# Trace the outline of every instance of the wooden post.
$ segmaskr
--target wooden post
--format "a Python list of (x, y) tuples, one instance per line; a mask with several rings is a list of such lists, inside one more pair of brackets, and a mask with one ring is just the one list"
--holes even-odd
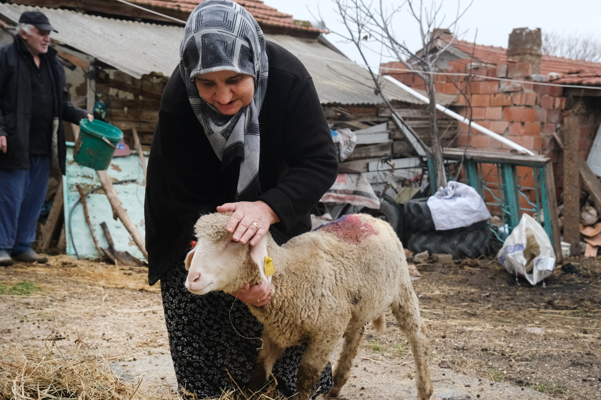
[(88, 225), (93, 241), (98, 253), (99, 259), (102, 260), (102, 252), (94, 233), (94, 230), (90, 220), (88, 211), (86, 195), (82, 188), (77, 183), (76, 188), (78, 192), (79, 192), (83, 208), (84, 214), (85, 219)]
[(77, 142), (80, 131), (80, 127), (78, 125), (72, 124), (71, 123), (72, 129), (72, 130), (74, 137), (74, 143), (76, 143)]
[(545, 225), (550, 224), (552, 232), (553, 244), (557, 263), (561, 263), (563, 261), (561, 247), (561, 237), (559, 225), (559, 216), (556, 198), (556, 193), (552, 163), (550, 162), (545, 165), (543, 170), (544, 176), (544, 182), (541, 182), (541, 188), (545, 188), (545, 193), (541, 192), (541, 196), (546, 196), (547, 200), (547, 204), (545, 216)]
[(63, 197), (63, 182), (61, 178), (58, 189), (55, 195), (53, 203), (51, 208), (50, 213), (45, 224), (41, 229), (40, 248), (43, 252), (47, 251), (50, 246), (52, 238), (56, 228), (58, 222), (63, 211), (64, 200)]
[(148, 255), (145, 246), (145, 241), (134, 223), (129, 217), (120, 200), (114, 188), (111, 180), (106, 171), (96, 171), (99, 179), (113, 210), (113, 216), (116, 220), (117, 216), (121, 221), (146, 259), (148, 259)]
[(579, 125), (577, 116), (570, 116), (564, 119), (564, 220), (564, 242), (571, 244), (570, 256), (575, 256), (580, 254), (580, 181), (579, 177), (580, 173), (579, 168)]
[(142, 169), (143, 170), (144, 180), (146, 180), (147, 174), (147, 168), (146, 161), (141, 144), (137, 130), (135, 127), (132, 127), (132, 132), (134, 140), (134, 144), (135, 148), (138, 153)]
[(96, 83), (95, 78), (95, 67), (92, 65), (90, 65), (87, 71), (87, 109), (86, 107), (88, 113), (93, 115), (93, 112), (95, 104)]

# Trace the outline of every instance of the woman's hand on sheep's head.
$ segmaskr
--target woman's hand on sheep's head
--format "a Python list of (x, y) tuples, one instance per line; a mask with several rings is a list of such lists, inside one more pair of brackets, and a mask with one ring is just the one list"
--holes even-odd
[(271, 299), (271, 285), (267, 282), (261, 282), (261, 283), (251, 286), (247, 282), (243, 287), (231, 294), (246, 304), (259, 307), (265, 305), (269, 303)]
[(272, 224), (279, 222), (279, 219), (275, 213), (267, 204), (262, 201), (248, 202), (227, 203), (221, 206), (217, 207), (217, 211), (221, 213), (233, 212), (227, 225), (227, 231), (233, 234), (233, 240), (240, 243), (245, 244), (249, 242), (251, 246), (255, 246), (266, 233)]

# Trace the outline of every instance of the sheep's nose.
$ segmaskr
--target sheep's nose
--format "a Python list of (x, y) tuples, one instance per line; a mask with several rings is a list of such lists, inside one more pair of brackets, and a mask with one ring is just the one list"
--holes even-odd
[(200, 284), (201, 274), (199, 273), (189, 273), (186, 281), (185, 285), (188, 290), (196, 290), (200, 289)]

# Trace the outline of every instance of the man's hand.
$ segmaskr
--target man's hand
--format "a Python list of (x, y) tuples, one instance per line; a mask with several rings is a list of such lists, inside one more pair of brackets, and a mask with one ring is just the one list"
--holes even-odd
[(7, 137), (5, 136), (0, 136), (0, 151), (3, 151), (1, 152), (6, 153), (7, 151)]
[(90, 122), (92, 122), (94, 119), (93, 115), (91, 114), (87, 114), (87, 117)]
[(227, 203), (221, 206), (217, 207), (217, 211), (221, 213), (233, 212), (227, 225), (227, 232), (234, 233), (233, 240), (240, 243), (245, 244), (250, 241), (250, 246), (255, 246), (266, 233), (272, 224), (279, 222), (279, 219), (275, 213), (267, 204), (262, 201), (250, 202)]
[(247, 282), (243, 287), (232, 293), (232, 295), (248, 305), (253, 305), (259, 307), (268, 304), (271, 299), (271, 285), (267, 282), (261, 282), (261, 283), (251, 286)]

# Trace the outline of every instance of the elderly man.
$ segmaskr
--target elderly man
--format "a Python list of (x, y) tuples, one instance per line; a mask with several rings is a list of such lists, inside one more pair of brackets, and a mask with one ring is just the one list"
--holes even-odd
[(64, 71), (56, 56), (56, 51), (49, 47), (51, 30), (55, 32), (43, 12), (23, 12), (20, 18), (14, 43), (0, 48), (0, 266), (12, 265), (13, 260), (44, 263), (48, 260), (31, 249), (30, 245), (35, 239), (37, 222), (46, 193), (51, 165), (57, 166), (65, 174), (66, 147), (62, 119), (77, 124), (86, 116), (92, 120), (92, 116), (71, 104), (67, 97)]

